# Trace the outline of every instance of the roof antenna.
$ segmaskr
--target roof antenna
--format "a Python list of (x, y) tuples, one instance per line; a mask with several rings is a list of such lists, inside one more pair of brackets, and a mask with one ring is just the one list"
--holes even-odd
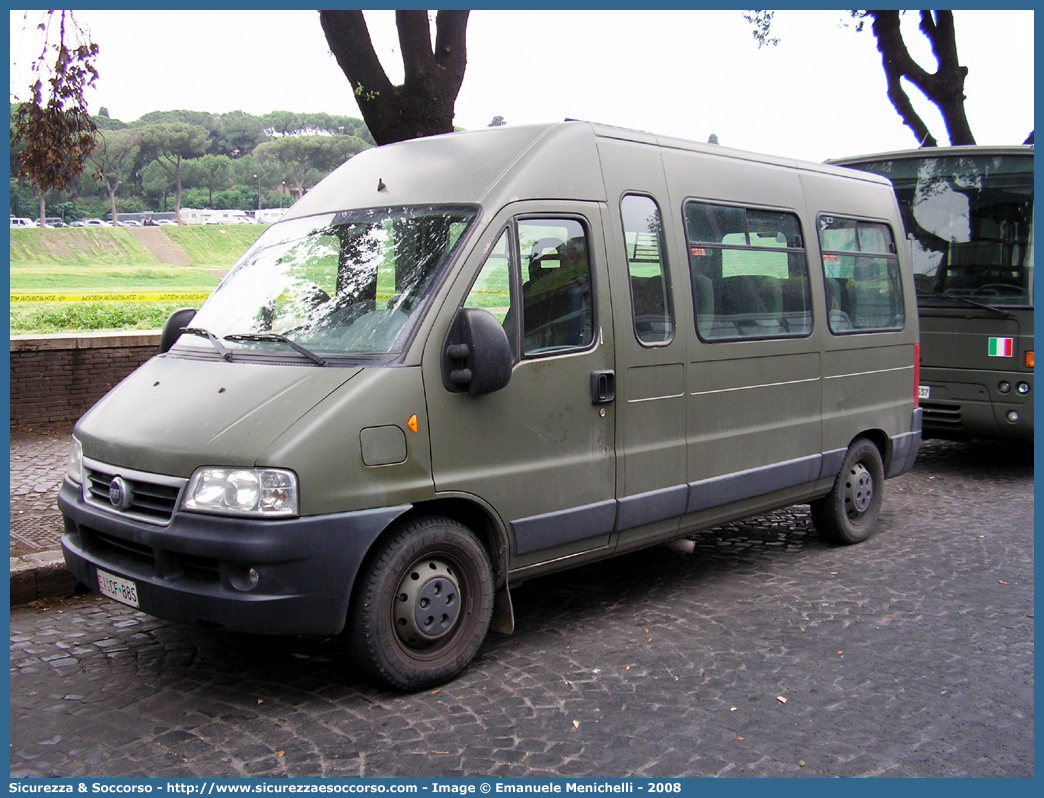
[(386, 190), (386, 184), (384, 184), (383, 180), (379, 178), (377, 189), (378, 192)]

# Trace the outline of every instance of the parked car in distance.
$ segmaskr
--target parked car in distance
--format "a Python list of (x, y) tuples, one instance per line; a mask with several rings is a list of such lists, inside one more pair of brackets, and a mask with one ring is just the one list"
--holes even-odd
[(158, 226), (177, 226), (177, 224), (174, 220), (162, 219), (160, 220), (156, 220), (155, 223)]
[(66, 225), (63, 219), (59, 217), (45, 217), (45, 227), (52, 229), (65, 227)]
[(137, 220), (126, 220), (117, 222), (117, 226), (128, 227), (141, 227), (143, 226), (141, 222)]
[(10, 229), (26, 229), (37, 228), (38, 226), (35, 221), (24, 217), (11, 217), (10, 222)]
[(83, 226), (88, 227), (112, 227), (112, 223), (96, 218), (83, 219)]

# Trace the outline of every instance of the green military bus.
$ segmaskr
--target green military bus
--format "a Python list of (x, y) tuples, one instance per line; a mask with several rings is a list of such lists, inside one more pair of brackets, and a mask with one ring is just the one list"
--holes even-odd
[(924, 437), (957, 439), (984, 438), (1033, 440), (1034, 309), (1033, 304), (1033, 146), (971, 146), (925, 149), (841, 159), (832, 162), (882, 175), (892, 181), (902, 211), (917, 289), (921, 336), (921, 399)]
[(357, 155), (314, 188), (260, 237), (198, 311), (177, 311), (167, 323), (160, 353), (115, 388), (77, 423), (59, 503), (66, 525), (63, 546), (70, 571), (106, 596), (160, 617), (251, 633), (346, 633), (357, 664), (374, 679), (406, 690), (451, 679), (469, 664), (489, 630), (513, 630), (510, 588), (524, 580), (645, 547), (789, 504), (810, 503), (819, 534), (839, 543), (860, 543), (877, 528), (885, 480), (912, 468), (920, 440), (915, 291), (897, 202), (888, 181), (864, 172), (758, 155), (580, 122), (453, 133), (376, 148)]

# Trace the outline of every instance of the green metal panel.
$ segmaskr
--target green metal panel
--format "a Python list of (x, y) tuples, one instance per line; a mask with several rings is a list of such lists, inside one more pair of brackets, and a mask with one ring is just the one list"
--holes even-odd
[(75, 430), (87, 457), (111, 464), (153, 473), (187, 477), (200, 465), (254, 465), (265, 448), (304, 414), (360, 372), (358, 368), (307, 368), (187, 359), (165, 356), (152, 358), (110, 392), (81, 419)]
[[(591, 398), (591, 372), (615, 368), (613, 323), (599, 205), (558, 202), (527, 202), (510, 205), (489, 224), (454, 284), (427, 341), (423, 361), (431, 435), (432, 466), (438, 493), (473, 495), (485, 501), (514, 532), (512, 568), (607, 547), (615, 515), (615, 404), (593, 405)], [(477, 397), (446, 392), (440, 380), (441, 347), (453, 315), (504, 226), (514, 216), (535, 214), (581, 215), (588, 225), (596, 295), (595, 344), (589, 349), (524, 360), (515, 365), (509, 385), (495, 393)], [(520, 526), (528, 537), (519, 541)]]

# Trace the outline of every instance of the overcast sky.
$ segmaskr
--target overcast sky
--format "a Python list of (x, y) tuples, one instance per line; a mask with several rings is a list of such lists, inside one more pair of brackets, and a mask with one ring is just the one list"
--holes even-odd
[[(847, 11), (779, 11), (774, 32), (782, 40), (780, 46), (758, 50), (740, 11), (475, 11), (471, 13), (468, 31), (468, 67), (456, 107), (456, 126), (471, 129), (487, 126), (496, 114), (515, 124), (578, 118), (702, 141), (715, 133), (722, 145), (811, 160), (912, 147), (917, 144), (888, 101), (880, 59), (872, 33), (841, 27)], [(187, 109), (219, 113), (238, 109), (254, 114), (285, 110), (360, 116), (345, 77), (330, 54), (315, 11), (86, 11), (76, 12), (100, 47), (98, 85), (87, 94), (92, 113), (105, 106), (112, 117), (130, 122), (153, 110)], [(1034, 127), (1034, 16), (1032, 11), (956, 11), (959, 60), (970, 69), (966, 89), (969, 122), (979, 144), (1020, 144)], [(40, 12), (11, 11), (11, 94), (27, 95), (28, 65), (40, 51), (34, 28)], [(392, 11), (366, 12), (373, 40), (391, 80), (401, 82), (402, 72)], [(927, 45), (917, 29), (917, 12), (904, 14), (907, 41), (920, 63), (935, 70)], [(914, 99), (934, 134), (945, 144), (942, 121), (929, 103)]]

